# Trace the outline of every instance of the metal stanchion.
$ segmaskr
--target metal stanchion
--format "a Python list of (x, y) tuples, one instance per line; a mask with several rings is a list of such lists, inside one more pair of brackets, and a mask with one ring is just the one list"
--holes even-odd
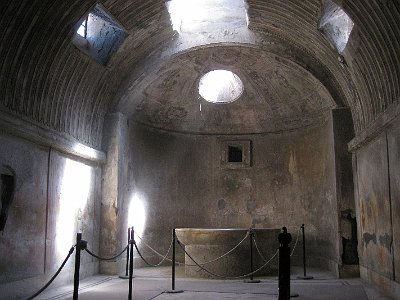
[(172, 289), (165, 292), (170, 293), (181, 293), (184, 291), (182, 290), (175, 290), (175, 273), (176, 255), (176, 240), (175, 227), (172, 231), (172, 238), (173, 242), (172, 253)]
[(278, 287), (279, 293), (278, 300), (288, 300), (292, 297), (298, 297), (298, 294), (291, 294), (290, 289), (290, 249), (289, 244), (292, 239), (291, 234), (287, 232), (287, 228), (283, 226), (282, 230), (283, 232), (279, 234), (278, 239), (280, 244), (279, 251), (279, 276), (278, 274), (279, 280)]
[(254, 233), (252, 229), (250, 229), (249, 240), (250, 238), (250, 272), (251, 274), (249, 279), (244, 280), (244, 282), (249, 283), (260, 283), (261, 281), (256, 279), (255, 281), (253, 275), (254, 270), (253, 263), (253, 243)]
[(129, 289), (128, 300), (132, 300), (132, 287), (133, 269), (133, 248), (135, 244), (134, 235), (134, 231), (133, 226), (130, 231), (130, 237), (129, 241), (130, 247), (130, 252), (129, 271)]
[(133, 228), (134, 227), (129, 227), (128, 230), (128, 237), (127, 235), (128, 246), (126, 250), (126, 262), (125, 275), (120, 275), (119, 277), (123, 279), (129, 279), (129, 267), (130, 253), (129, 255), (130, 249), (130, 244), (131, 232)]
[(307, 276), (306, 273), (306, 252), (305, 247), (306, 249), (305, 234), (305, 227), (303, 223), (301, 227), (302, 231), (303, 247), (303, 276), (298, 276), (297, 278), (306, 280), (313, 279), (313, 276)]
[(82, 233), (77, 233), (76, 242), (75, 264), (74, 277), (74, 285), (73, 296), (73, 300), (78, 300), (79, 278), (80, 268), (80, 264), (81, 250), (85, 249), (87, 245), (87, 241), (82, 240)]

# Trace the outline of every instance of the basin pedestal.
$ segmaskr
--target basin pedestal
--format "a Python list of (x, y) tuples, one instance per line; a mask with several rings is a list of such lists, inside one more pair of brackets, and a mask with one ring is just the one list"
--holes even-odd
[[(185, 251), (189, 253), (199, 264), (213, 260), (228, 252), (242, 241), (249, 229), (208, 229), (180, 228), (176, 230), (176, 235), (178, 239), (185, 247)], [(250, 247), (249, 236), (237, 248), (227, 255), (218, 260), (202, 266), (212, 273), (226, 277), (235, 277), (250, 273)], [(264, 258), (261, 258), (254, 244), (253, 247), (253, 260), (254, 270), (256, 270), (266, 263), (263, 259), (269, 260), (276, 252), (279, 247), (278, 236), (281, 229), (263, 228), (258, 228), (253, 230), (257, 245)], [(197, 266), (187, 266), (196, 264), (185, 254), (185, 274), (189, 277), (211, 278), (222, 279), (208, 273)], [(255, 274), (254, 276), (278, 275), (278, 257), (275, 257), (267, 266)]]

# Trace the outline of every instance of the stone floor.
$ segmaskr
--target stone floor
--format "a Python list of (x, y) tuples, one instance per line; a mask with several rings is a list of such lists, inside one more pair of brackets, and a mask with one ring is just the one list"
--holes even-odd
[[(171, 288), (170, 268), (166, 267), (150, 268), (136, 269), (133, 284), (133, 295), (132, 299), (137, 300), (175, 300), (190, 299), (197, 300), (220, 299), (228, 299), (261, 300), (278, 298), (278, 284), (277, 277), (262, 277), (260, 283), (246, 283), (242, 280), (216, 280), (185, 278), (182, 268), (177, 268), (177, 276), (175, 290), (182, 290), (182, 293), (167, 293)], [(315, 277), (311, 280), (305, 280), (297, 279), (297, 275), (301, 275), (301, 270), (293, 270), (291, 285), (292, 295), (298, 294), (297, 299), (314, 299), (322, 300), (335, 299), (358, 300), (378, 300), (389, 299), (367, 285), (359, 279), (336, 279), (332, 274), (311, 268), (307, 274)], [(79, 299), (84, 300), (128, 299), (128, 280), (116, 277), (99, 275), (85, 279), (80, 282)], [(35, 299), (72, 299), (72, 284), (60, 288), (48, 290)]]

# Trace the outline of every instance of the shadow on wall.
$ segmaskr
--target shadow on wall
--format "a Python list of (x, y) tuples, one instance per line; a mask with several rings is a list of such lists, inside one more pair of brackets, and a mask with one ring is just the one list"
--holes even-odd
[(3, 166), (1, 169), (0, 188), (1, 201), (0, 222), (0, 231), (4, 230), (6, 223), (9, 209), (12, 203), (15, 187), (15, 172), (11, 168), (7, 166)]

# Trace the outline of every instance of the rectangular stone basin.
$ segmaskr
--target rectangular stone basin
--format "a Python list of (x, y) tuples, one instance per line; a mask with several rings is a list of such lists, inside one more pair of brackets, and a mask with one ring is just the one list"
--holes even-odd
[[(221, 279), (225, 277), (233, 279), (246, 274), (250, 273), (250, 237), (246, 235), (250, 229), (239, 228), (231, 229), (211, 229), (189, 228), (180, 228), (176, 230), (176, 236), (180, 243), (184, 245), (185, 251), (200, 265), (205, 269), (197, 266), (189, 256), (185, 253), (185, 274), (190, 277), (210, 278)], [(255, 244), (253, 240), (253, 270), (257, 270), (273, 257), (279, 247), (278, 236), (281, 230), (273, 228), (253, 228)], [(268, 265), (257, 272), (254, 276), (278, 275), (278, 257), (276, 256)]]

